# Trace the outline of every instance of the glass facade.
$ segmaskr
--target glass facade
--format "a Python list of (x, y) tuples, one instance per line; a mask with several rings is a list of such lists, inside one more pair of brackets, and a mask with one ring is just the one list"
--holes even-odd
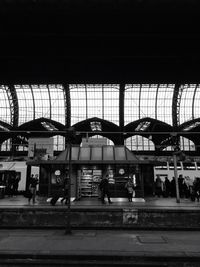
[[(14, 90), (17, 97), (18, 105), (18, 126), (38, 118), (47, 118), (58, 122), (65, 125), (67, 118), (67, 111), (69, 110), (71, 114), (71, 126), (82, 121), (96, 117), (113, 123), (120, 126), (120, 111), (124, 116), (124, 126), (137, 120), (147, 117), (159, 120), (173, 126), (173, 110), (177, 111), (178, 120), (179, 124), (195, 119), (200, 118), (200, 88), (199, 84), (184, 84), (179, 87), (177, 106), (173, 109), (173, 100), (175, 89), (175, 84), (126, 84), (124, 94), (124, 110), (120, 110), (119, 101), (120, 103), (120, 91), (121, 85), (117, 84), (69, 84), (69, 90), (68, 92), (62, 84), (48, 84), (30, 85), (16, 85), (9, 87), (6, 85), (0, 85), (0, 120), (11, 125), (13, 121), (13, 113), (17, 108), (13, 105), (17, 102), (13, 100), (10, 90)], [(126, 146), (132, 150), (155, 150), (153, 142), (139, 135), (136, 135), (124, 141)], [(59, 151), (65, 149), (65, 142), (64, 137), (57, 135), (54, 138), (54, 149)], [(196, 146), (188, 139), (181, 137), (181, 149), (193, 151)], [(10, 141), (7, 140), (0, 146), (4, 150), (10, 150)], [(18, 150), (26, 150), (21, 145)], [(107, 144), (114, 144), (109, 140)], [(198, 126), (197, 121), (194, 128)], [(187, 126), (184, 130), (186, 132)]]

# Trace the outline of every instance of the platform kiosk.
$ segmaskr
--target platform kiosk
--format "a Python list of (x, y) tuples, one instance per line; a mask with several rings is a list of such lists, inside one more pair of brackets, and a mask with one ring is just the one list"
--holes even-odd
[[(72, 166), (71, 171), (71, 197), (76, 200), (81, 200), (86, 198), (90, 198), (92, 199), (100, 197), (99, 186), (100, 181), (105, 175), (109, 175), (109, 180), (111, 191), (111, 197), (117, 200), (127, 199), (127, 193), (125, 187), (125, 183), (131, 178), (135, 185), (135, 197), (144, 198), (144, 192), (143, 177), (141, 174), (141, 169), (140, 165), (145, 163), (142, 161), (138, 160), (134, 154), (124, 146), (113, 146), (91, 147), (72, 146), (71, 155), (71, 162)], [(29, 161), (27, 164), (40, 166), (40, 178), (39, 191), (41, 195), (50, 196), (56, 193), (62, 195), (62, 189), (66, 171), (69, 167), (69, 152), (67, 148), (54, 160), (45, 160)]]

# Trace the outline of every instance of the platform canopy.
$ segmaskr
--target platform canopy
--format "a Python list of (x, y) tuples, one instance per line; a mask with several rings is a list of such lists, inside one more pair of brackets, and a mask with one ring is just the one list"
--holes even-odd
[[(123, 146), (110, 146), (94, 147), (86, 147), (72, 146), (71, 155), (71, 160), (73, 163), (80, 164), (84, 163), (91, 164), (108, 164), (129, 163), (133, 163), (135, 164), (140, 162), (137, 158), (127, 147)], [(69, 149), (68, 147), (65, 151), (61, 152), (61, 154), (57, 157), (55, 161), (58, 163), (68, 162), (69, 160)]]

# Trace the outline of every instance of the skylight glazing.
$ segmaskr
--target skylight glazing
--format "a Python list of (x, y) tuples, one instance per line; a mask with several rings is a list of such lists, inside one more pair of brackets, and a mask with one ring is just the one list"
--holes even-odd
[(11, 124), (11, 111), (10, 106), (6, 89), (7, 87), (3, 85), (0, 85), (0, 120), (9, 124)]
[(174, 84), (127, 84), (125, 88), (125, 102), (124, 106), (125, 106), (124, 110), (125, 118), (125, 125), (135, 120), (141, 119), (147, 117), (160, 120), (169, 124), (172, 124), (172, 103), (174, 88)]
[(195, 96), (194, 94), (195, 92), (196, 85), (194, 84), (185, 84), (182, 89), (182, 91), (180, 103), (180, 109), (179, 118), (180, 124), (181, 124), (189, 120), (193, 119), (193, 100)]
[(104, 119), (119, 125), (119, 85), (107, 84), (70, 84), (71, 110), (71, 124), (73, 125), (79, 122), (93, 117), (97, 117), (101, 119)]

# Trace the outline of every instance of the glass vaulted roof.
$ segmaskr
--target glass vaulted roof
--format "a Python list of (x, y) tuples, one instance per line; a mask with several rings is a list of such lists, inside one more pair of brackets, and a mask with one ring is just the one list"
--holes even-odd
[[(106, 120), (121, 126), (126, 125), (137, 120), (147, 117), (159, 120), (172, 125), (174, 121), (181, 124), (190, 120), (200, 118), (200, 84), (183, 84), (179, 86), (174, 84), (127, 84), (123, 85), (117, 84), (70, 84), (65, 86), (60, 84), (43, 84), (19, 85), (0, 85), (0, 121), (7, 123), (16, 127), (29, 121), (43, 117), (62, 123), (64, 125), (71, 120), (71, 125), (95, 117)], [(132, 149), (143, 150), (151, 150), (155, 149), (153, 142), (140, 136), (133, 136), (126, 140), (126, 145)], [(61, 136), (55, 136), (55, 145), (57, 150), (64, 146), (64, 138)], [(181, 144), (185, 149), (194, 147), (195, 146), (184, 138)], [(187, 124), (183, 130), (186, 131), (193, 128), (194, 124)], [(140, 130), (149, 126), (143, 122), (139, 124)], [(197, 120), (195, 126), (199, 125), (199, 120)], [(2, 123), (2, 129), (7, 126)], [(121, 101), (120, 96), (123, 100), (124, 95), (124, 103)], [(70, 119), (66, 117), (70, 115)]]

